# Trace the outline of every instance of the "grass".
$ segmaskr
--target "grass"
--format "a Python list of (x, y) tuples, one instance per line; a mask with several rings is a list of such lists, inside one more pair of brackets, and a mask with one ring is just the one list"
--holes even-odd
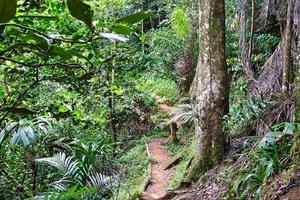
[(146, 152), (145, 142), (150, 138), (144, 137), (143, 138), (136, 142), (135, 146), (125, 153), (119, 160), (120, 165), (125, 167), (123, 170), (125, 171), (123, 179), (121, 183), (120, 190), (119, 189), (118, 199), (123, 200), (128, 200), (135, 199), (139, 197), (143, 191), (141, 191), (141, 186), (144, 180), (147, 176), (148, 175), (147, 168), (147, 167), (151, 160), (148, 156)]
[(151, 161), (151, 158), (147, 155), (145, 143), (149, 142), (152, 138), (165, 137), (167, 133), (164, 131), (155, 131), (149, 136), (145, 136), (138, 140), (132, 145), (133, 147), (127, 151), (119, 158), (118, 163), (122, 166), (124, 171), (123, 178), (119, 191), (117, 199), (120, 200), (132, 200), (136, 199), (141, 196), (142, 192), (141, 186), (148, 175), (148, 165)]

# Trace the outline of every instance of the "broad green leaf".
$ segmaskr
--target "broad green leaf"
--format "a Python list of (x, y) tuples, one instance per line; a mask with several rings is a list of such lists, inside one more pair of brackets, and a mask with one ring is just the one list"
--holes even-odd
[(66, 106), (62, 105), (60, 107), (59, 105), (58, 112), (63, 113), (68, 112), (68, 108)]
[(116, 33), (126, 35), (130, 35), (133, 31), (130, 27), (122, 25), (116, 25), (112, 26), (112, 31), (114, 31)]
[(86, 57), (79, 53), (78, 54), (78, 50), (70, 49), (72, 50), (67, 50), (61, 47), (55, 46), (51, 46), (51, 48), (47, 53), (47, 55), (52, 56), (59, 56), (63, 59), (66, 60), (70, 59), (74, 56), (75, 57), (81, 58), (85, 60), (91, 64), (90, 60)]
[[(0, 23), (6, 23), (13, 19), (16, 13), (17, 4), (17, 0), (0, 0)], [(4, 26), (1, 26), (0, 29), (0, 35), (3, 32), (4, 28)]]
[(33, 41), (35, 46), (37, 46), (39, 48), (43, 51), (47, 51), (49, 50), (51, 46), (49, 42), (45, 37), (41, 36), (38, 35), (32, 32), (31, 32), (26, 35), (20, 38), (28, 42)]
[(61, 47), (54, 46), (53, 45), (48, 53), (48, 55), (53, 56), (60, 56), (62, 59), (67, 60), (71, 58), (72, 58), (72, 54), (68, 51)]
[(134, 24), (143, 20), (150, 18), (150, 17), (154, 15), (152, 13), (138, 12), (133, 14), (132, 14), (125, 17), (121, 18), (116, 21), (117, 23), (121, 23)]
[(80, 0), (67, 0), (67, 5), (70, 12), (72, 16), (82, 21), (88, 26), (91, 28), (92, 28), (92, 24), (93, 12), (90, 5), (84, 3)]
[(0, 0), (0, 23), (6, 23), (13, 19), (16, 13), (17, 1), (18, 0)]

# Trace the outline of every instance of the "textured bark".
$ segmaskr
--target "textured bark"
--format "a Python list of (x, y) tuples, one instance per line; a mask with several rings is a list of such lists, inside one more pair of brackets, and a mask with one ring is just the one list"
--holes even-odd
[[(282, 86), (282, 75), (284, 63), (285, 51), (285, 37), (286, 36), (282, 35), (282, 39), (278, 46), (271, 57), (267, 61), (263, 67), (263, 71), (256, 80), (252, 81), (249, 85), (248, 92), (248, 97), (252, 97), (260, 95), (265, 99), (269, 99), (273, 95), (277, 93), (281, 92)], [(293, 2), (292, 22), (291, 25), (291, 54), (290, 63), (291, 67), (290, 74), (294, 73), (294, 69), (296, 57), (296, 39), (299, 33), (300, 17), (300, 0), (292, 0)], [(291, 81), (293, 78), (291, 75), (290, 77)], [(283, 10), (285, 9), (280, 9)]]
[(250, 60), (249, 53), (246, 36), (247, 34), (247, 7), (248, 1), (246, 0), (242, 0), (242, 7), (240, 17), (240, 50), (242, 63), (245, 71), (246, 75), (250, 77), (254, 77), (254, 70)]
[[(295, 119), (296, 123), (300, 124), (300, 33), (298, 36), (297, 61), (295, 73), (295, 97)], [(294, 162), (297, 167), (295, 175), (295, 179), (298, 180), (300, 180), (300, 132), (298, 131), (294, 133), (294, 138), (293, 151), (293, 158)]]
[(291, 83), (291, 51), (292, 31), (292, 21), (293, 3), (294, 3), (293, 0), (289, 0), (288, 3), (287, 15), (285, 32), (284, 39), (285, 43), (284, 50), (284, 61), (282, 77), (282, 91), (284, 94), (288, 94), (289, 90), (289, 87)]
[(222, 128), (223, 116), (228, 110), (228, 78), (225, 60), (225, 4), (224, 0), (200, 0), (199, 16), (200, 20), (199, 26), (200, 32), (200, 48), (198, 64), (191, 90), (191, 100), (193, 109), (195, 113), (195, 128), (196, 144), (194, 157), (190, 166), (187, 170), (187, 175), (185, 181), (189, 182), (197, 180), (201, 175), (223, 159), (224, 151), (224, 136)]
[(255, 24), (255, 1), (253, 0), (251, 0), (251, 20), (250, 35), (249, 47), (248, 54), (248, 58), (251, 60), (252, 55), (253, 43), (254, 26)]
[(187, 39), (186, 41), (186, 45), (184, 49), (182, 54), (176, 62), (175, 66), (175, 70), (176, 74), (179, 78), (176, 82), (179, 88), (179, 94), (181, 97), (190, 90), (191, 81), (191, 77), (195, 74), (191, 73), (193, 72), (192, 68), (194, 65), (194, 46), (196, 42), (197, 38), (197, 32), (198, 26), (194, 21), (192, 24), (192, 29), (191, 33)]

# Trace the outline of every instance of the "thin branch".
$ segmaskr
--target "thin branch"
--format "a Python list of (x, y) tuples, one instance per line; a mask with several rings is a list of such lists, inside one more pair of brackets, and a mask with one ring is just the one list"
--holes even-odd
[(32, 63), (26, 63), (14, 60), (14, 59), (9, 58), (1, 56), (0, 55), (0, 60), (13, 62), (13, 63), (25, 66), (32, 68), (36, 68), (37, 65), (41, 66), (39, 67), (46, 66), (52, 66), (52, 67), (56, 66), (60, 66), (65, 68), (69, 67), (68, 68), (72, 67), (73, 68), (79, 68), (85, 71), (85, 73), (89, 73), (88, 72), (84, 67), (77, 63), (67, 64), (61, 63), (59, 62), (55, 63), (51, 63), (39, 64), (41, 65)]
[(13, 59), (1, 56), (0, 55), (0, 60), (13, 62), (13, 63), (25, 66), (30, 67), (36, 67), (33, 65), (22, 62), (14, 60)]
[(56, 16), (42, 15), (19, 15), (14, 18), (27, 18), (25, 17), (31, 18), (35, 18), (50, 19), (58, 19), (58, 17)]
[(14, 23), (0, 23), (0, 27), (3, 26), (12, 26), (24, 29), (29, 30), (37, 34), (49, 39), (63, 42), (68, 43), (70, 43), (75, 44), (73, 43), (85, 44), (92, 41), (93, 40), (85, 41), (76, 41), (68, 39), (64, 39), (60, 38), (52, 37), (38, 30), (22, 25)]
[[(10, 107), (11, 109), (15, 107), (20, 100), (27, 94), (29, 90), (34, 88), (38, 85), (39, 81), (35, 81), (30, 85), (29, 86), (29, 87), (23, 90), (24, 91), (20, 93), (14, 102)], [(2, 124), (4, 120), (8, 115), (11, 112), (7, 111), (6, 111), (4, 115), (0, 118), (0, 125)]]

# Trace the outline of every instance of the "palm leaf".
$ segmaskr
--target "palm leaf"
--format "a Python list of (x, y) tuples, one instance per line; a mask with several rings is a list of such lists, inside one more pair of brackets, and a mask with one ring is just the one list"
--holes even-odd
[(79, 173), (78, 163), (77, 161), (73, 161), (73, 157), (67, 157), (65, 153), (61, 153), (61, 152), (56, 154), (52, 157), (42, 158), (36, 159), (37, 162), (45, 163), (50, 165), (56, 168), (62, 172), (63, 172), (65, 176), (69, 175), (76, 179), (78, 179)]

